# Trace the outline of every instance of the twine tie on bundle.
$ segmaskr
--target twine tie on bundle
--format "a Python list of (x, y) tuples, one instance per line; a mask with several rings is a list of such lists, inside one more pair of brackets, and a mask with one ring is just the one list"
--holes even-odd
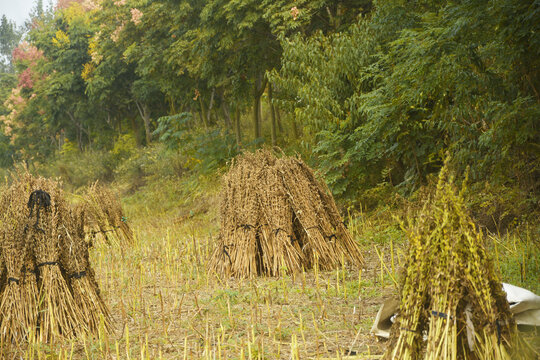
[(71, 275), (70, 274), (70, 278), (75, 279), (79, 279), (85, 276), (86, 276), (86, 271), (80, 271), (82, 272), (75, 273)]
[(414, 333), (419, 333), (419, 331), (418, 330), (414, 330), (403, 327), (401, 327), (400, 330), (406, 331)]
[(256, 229), (256, 227), (252, 225), (248, 224), (241, 224), (237, 226), (237, 230), (238, 228), (242, 228), (244, 230)]
[[(309, 227), (305, 229), (307, 231), (313, 229), (318, 229), (325, 239), (326, 239), (330, 242), (332, 242), (332, 240), (337, 240), (337, 235), (334, 233), (330, 235), (326, 236), (319, 225), (317, 225), (315, 226)], [(343, 222), (342, 222), (343, 224), (345, 223)]]
[(338, 238), (337, 237), (336, 234), (332, 234), (328, 236), (325, 236), (325, 237), (330, 243), (334, 238), (334, 240)]
[(93, 235), (100, 233), (104, 233), (116, 231), (114, 230), (120, 228), (120, 226), (113, 226), (112, 229), (104, 230), (92, 230), (91, 233)]
[(286, 232), (285, 233), (286, 235), (289, 239), (292, 245), (295, 241), (297, 241), (291, 234), (287, 233), (287, 231), (282, 228), (277, 228), (275, 229), (274, 230), (274, 236), (275, 234), (276, 238), (280, 231)]
[(8, 283), (15, 282), (17, 284), (19, 284), (19, 279), (13, 277), (9, 277), (8, 279)]
[(227, 250), (228, 248), (229, 250), (229, 246), (227, 245), (223, 245), (223, 252), (228, 258), (231, 265), (232, 265), (232, 261), (230, 256)]
[[(439, 317), (444, 319), (448, 319), (448, 315), (446, 313), (440, 312), (433, 310), (432, 309), (431, 314), (434, 316)], [(450, 319), (452, 318), (450, 315)]]
[(34, 208), (36, 208), (36, 221), (34, 225), (34, 229), (44, 232), (44, 230), (39, 227), (40, 210), (49, 208), (51, 204), (51, 197), (46, 191), (42, 190), (34, 190), (30, 195), (27, 206), (30, 210), (29, 214), (29, 218), (31, 218), (33, 213)]
[(37, 266), (38, 268), (44, 266), (49, 266), (58, 265), (58, 262), (56, 261), (47, 261), (49, 262), (44, 262), (37, 264)]

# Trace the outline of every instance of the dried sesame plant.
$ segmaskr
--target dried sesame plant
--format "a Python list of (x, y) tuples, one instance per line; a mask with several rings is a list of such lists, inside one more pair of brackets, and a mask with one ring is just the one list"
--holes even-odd
[[(20, 171), (14, 174), (11, 186), (4, 190), (0, 197), (0, 245), (1, 251), (0, 262), (6, 275), (0, 294), (0, 339), (3, 355), (12, 347), (17, 348), (33, 336), (39, 341), (50, 342), (56, 339), (75, 338), (84, 335), (98, 334), (98, 325), (103, 324), (106, 332), (112, 329), (109, 313), (99, 293), (88, 259), (87, 245), (84, 241), (84, 217), (69, 205), (58, 183), (52, 180), (32, 176), (26, 171)], [(87, 277), (86, 272), (93, 275)]]
[(475, 226), (465, 209), (463, 196), (465, 185), (459, 194), (448, 172), (448, 163), (441, 171), (435, 196), (432, 201), (428, 201), (418, 215), (405, 227), (409, 240), (409, 248), (404, 277), (401, 286), (401, 303), (398, 318), (392, 329), (391, 341), (385, 359), (496, 359), (529, 359), (531, 355), (527, 346), (518, 335), (500, 280), (486, 252), (483, 235)]
[(90, 333), (97, 334), (102, 323), (107, 331), (112, 331), (112, 326), (109, 311), (99, 294), (99, 289), (93, 277), (93, 273), (90, 267), (88, 244), (84, 241), (85, 235), (84, 227), (85, 219), (85, 215), (82, 208), (78, 207), (71, 210), (68, 215), (69, 222), (65, 230), (65, 236), (61, 237), (62, 241), (61, 262), (70, 281), (72, 291)]
[(234, 160), (228, 173), (224, 178), (221, 206), (221, 227), (217, 245), (210, 260), (210, 272), (238, 277), (249, 277), (259, 275), (278, 275), (280, 271), (295, 272), (313, 267), (316, 260), (320, 269), (332, 269), (340, 266), (344, 259), (360, 266), (363, 262), (362, 255), (346, 228), (328, 188), (317, 180), (313, 172), (301, 159), (293, 157), (276, 158), (269, 150), (260, 150), (254, 153), (246, 153)]
[(109, 188), (95, 182), (88, 189), (83, 198), (83, 206), (88, 219), (86, 228), (87, 238), (91, 244), (94, 241), (102, 241), (109, 245), (122, 246), (133, 244), (133, 232), (128, 224), (119, 199), (117, 195)]
[(43, 303), (41, 310), (39, 330), (40, 340), (46, 342), (53, 338), (61, 336), (68, 337), (75, 337), (86, 333), (85, 321), (69, 287), (65, 271), (60, 265), (61, 239), (66, 234), (66, 216), (70, 210), (57, 183), (51, 180), (41, 178), (37, 178), (33, 181), (30, 198), (30, 204), (32, 201), (32, 197), (39, 191), (49, 195), (49, 205), (41, 208), (37, 207), (35, 224), (32, 229), (37, 268), (40, 276), (40, 299)]
[(6, 277), (0, 296), (0, 341), (3, 348), (13, 343), (18, 345), (26, 338), (28, 330), (36, 326), (36, 321), (37, 308), (35, 308), (37, 301), (35, 284), (28, 284), (29, 277), (25, 271), (28, 259), (27, 253), (31, 245), (31, 239), (29, 229), (30, 222), (27, 216), (26, 203), (20, 192), (25, 190), (21, 183), (4, 190), (0, 198), (0, 230), (1, 262), (5, 270)]

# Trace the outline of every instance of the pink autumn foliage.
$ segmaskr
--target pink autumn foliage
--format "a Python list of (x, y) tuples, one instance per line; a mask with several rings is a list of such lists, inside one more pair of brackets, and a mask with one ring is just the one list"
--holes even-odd
[(140, 24), (141, 23), (141, 19), (143, 15), (142, 11), (136, 8), (133, 8), (130, 10), (131, 14), (131, 21), (136, 25)]
[(32, 88), (34, 84), (33, 77), (33, 73), (30, 67), (28, 67), (19, 74), (19, 78), (18, 79), (19, 81), (18, 86), (22, 88)]
[(27, 42), (23, 41), (13, 50), (12, 55), (14, 61), (27, 61), (33, 64), (35, 64), (39, 59), (43, 58), (43, 52)]
[(96, 10), (100, 10), (101, 8), (100, 4), (100, 0), (57, 0), (56, 9), (59, 10), (66, 9), (76, 3), (82, 5), (82, 9), (86, 11)]

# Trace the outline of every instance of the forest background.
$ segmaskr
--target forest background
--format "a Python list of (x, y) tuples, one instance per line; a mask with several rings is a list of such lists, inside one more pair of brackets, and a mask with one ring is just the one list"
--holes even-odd
[(458, 177), (470, 168), (470, 209), (479, 223), (494, 232), (533, 223), (536, 233), (540, 232), (537, 219), (540, 202), (540, 65), (540, 2), (531, 0), (469, 1), (257, 0), (62, 0), (45, 6), (38, 0), (26, 25), (21, 29), (4, 16), (0, 24), (0, 165), (4, 170), (24, 161), (32, 171), (61, 178), (75, 190), (96, 180), (125, 182), (129, 193), (160, 179), (215, 177), (238, 152), (268, 145), (280, 147), (286, 154), (298, 153), (321, 174), (345, 211), (382, 209), (408, 202), (432, 184), (447, 153), (451, 154), (453, 171)]

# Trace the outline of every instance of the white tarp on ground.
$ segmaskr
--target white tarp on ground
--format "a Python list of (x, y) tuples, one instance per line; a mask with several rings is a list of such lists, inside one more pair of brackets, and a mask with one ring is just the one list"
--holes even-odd
[(518, 325), (523, 325), (540, 326), (540, 296), (539, 296), (528, 290), (509, 284), (503, 283), (503, 288), (507, 295), (507, 299), (509, 303), (511, 311), (514, 315), (515, 320)]
[[(519, 325), (540, 326), (540, 296), (539, 296), (528, 290), (509, 284), (503, 283), (503, 288), (507, 295), (507, 299), (509, 303), (511, 312), (514, 314), (515, 321)], [(380, 337), (388, 338), (390, 334), (390, 329), (393, 322), (393, 316), (397, 315), (399, 308), (399, 301), (395, 299), (391, 299), (385, 301), (379, 310), (370, 333)]]

